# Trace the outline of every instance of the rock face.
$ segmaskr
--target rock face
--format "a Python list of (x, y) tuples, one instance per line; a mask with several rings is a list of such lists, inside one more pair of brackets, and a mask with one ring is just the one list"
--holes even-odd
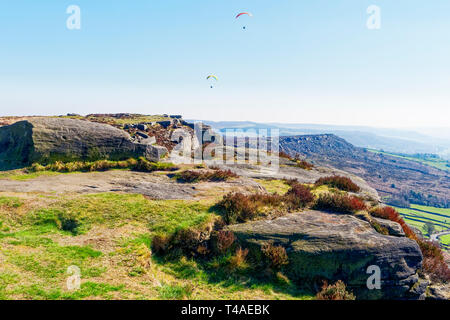
[(26, 166), (34, 162), (48, 163), (57, 160), (67, 161), (74, 160), (90, 160), (107, 159), (116, 160), (149, 155), (152, 161), (156, 161), (168, 151), (149, 144), (133, 142), (128, 133), (108, 125), (79, 120), (58, 118), (36, 118), (25, 121), (21, 121), (9, 126), (0, 127), (0, 169), (4, 170)]
[[(272, 220), (255, 221), (229, 226), (243, 246), (251, 248), (254, 253), (260, 252), (259, 248), (265, 243), (270, 242), (285, 247), (289, 257), (289, 263), (286, 268), (286, 272), (292, 280), (300, 282), (323, 278), (333, 281), (343, 280), (359, 299), (417, 299), (425, 293), (418, 289), (418, 279), (417, 270), (421, 267), (423, 258), (420, 250), (416, 242), (405, 237), (383, 235), (378, 233), (366, 222), (350, 215), (341, 215), (315, 211), (308, 211), (289, 215)], [(381, 270), (381, 289), (368, 290), (367, 281), (371, 274), (367, 274), (367, 268), (372, 265), (379, 266)]]

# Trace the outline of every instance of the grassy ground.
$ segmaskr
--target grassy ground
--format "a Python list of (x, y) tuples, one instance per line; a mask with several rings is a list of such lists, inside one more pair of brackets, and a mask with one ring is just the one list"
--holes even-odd
[(21, 181), (34, 179), (41, 176), (52, 176), (57, 175), (62, 173), (51, 171), (31, 172), (27, 172), (27, 171), (22, 169), (18, 169), (18, 170), (5, 171), (1, 171), (0, 174), (0, 179), (7, 179)]
[[(164, 261), (151, 255), (150, 246), (153, 235), (172, 232), (178, 229), (205, 223), (216, 215), (212, 209), (213, 201), (206, 199), (191, 201), (172, 200), (158, 201), (149, 200), (142, 196), (110, 193), (87, 195), (69, 195), (58, 197), (53, 195), (22, 193), (0, 193), (0, 299), (193, 299), (307, 299), (313, 296), (300, 291), (292, 284), (283, 280), (267, 282), (256, 280), (244, 270), (231, 273), (221, 267), (228, 257), (221, 257), (212, 262), (202, 263), (185, 257), (175, 261)], [(71, 291), (67, 289), (68, 271), (69, 266), (77, 266), (81, 271), (81, 286), (79, 290)], [(66, 222), (77, 221), (76, 228)]]
[(393, 153), (390, 153), (378, 150), (372, 149), (368, 149), (368, 151), (377, 153), (381, 153), (387, 155), (400, 158), (409, 160), (422, 163), (445, 171), (450, 171), (450, 162), (443, 159), (439, 159), (429, 158), (424, 159), (412, 156), (401, 155)]
[[(435, 227), (436, 231), (441, 231), (450, 230), (450, 209), (438, 208), (420, 205), (416, 205), (412, 204), (410, 208), (396, 208), (397, 210), (403, 217), (407, 223), (418, 228), (423, 231), (423, 227), (427, 222), (432, 223)], [(450, 237), (446, 236), (441, 238), (441, 243), (446, 246), (450, 246)]]
[(136, 115), (132, 117), (121, 118), (107, 117), (97, 117), (89, 116), (91, 117), (75, 116), (64, 116), (64, 118), (79, 119), (85, 119), (93, 121), (106, 123), (118, 125), (132, 124), (141, 123), (145, 123), (161, 121), (167, 120), (171, 118), (169, 118), (162, 115)]
[(280, 195), (282, 195), (286, 193), (289, 189), (290, 188), (288, 184), (281, 180), (273, 180), (257, 179), (253, 179), (265, 188), (267, 192), (272, 193), (276, 193)]

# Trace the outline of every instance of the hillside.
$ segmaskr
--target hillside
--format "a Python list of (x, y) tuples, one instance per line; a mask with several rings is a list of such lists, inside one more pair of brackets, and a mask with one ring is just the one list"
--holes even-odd
[[(323, 286), (344, 283), (345, 299), (449, 299), (450, 272), (441, 250), (433, 244), (420, 239), (393, 210), (382, 205), (377, 191), (355, 172), (286, 157), (274, 151), (254, 163), (249, 160), (254, 150), (235, 149), (231, 156), (233, 163), (219, 164), (225, 157), (217, 152), (197, 163), (172, 162), (172, 155), (186, 140), (172, 139), (172, 133), (181, 126), (193, 134), (191, 125), (178, 116), (147, 116), (122, 114), (21, 119), (0, 129), (0, 153), (7, 164), (15, 163), (19, 168), (0, 171), (0, 299), (318, 299)], [(310, 136), (287, 141), (298, 144), (303, 138), (305, 149), (312, 155), (336, 148), (329, 158), (351, 154), (356, 148), (335, 136), (318, 137)], [(382, 290), (369, 290), (366, 284), (368, 267), (380, 266)], [(147, 148), (165, 148), (167, 153), (152, 159)], [(73, 289), (67, 284), (78, 275), (81, 287)], [(276, 171), (262, 162), (280, 160)], [(217, 145), (219, 151), (223, 146), (217, 140), (204, 148)], [(188, 159), (203, 147), (196, 144)], [(87, 152), (95, 147), (99, 152)], [(235, 155), (246, 155), (241, 159)]]
[(272, 129), (278, 130), (280, 136), (312, 135), (329, 134), (333, 134), (345, 140), (358, 147), (389, 151), (389, 152), (410, 154), (419, 153), (432, 153), (441, 155), (445, 159), (450, 160), (450, 140), (444, 129), (439, 132), (430, 132), (431, 135), (404, 129), (388, 129), (359, 126), (349, 126), (287, 123), (259, 123), (248, 121), (202, 121), (224, 134), (228, 129), (232, 130), (236, 129), (249, 130)]
[(389, 198), (388, 202), (400, 201), (439, 207), (450, 207), (450, 176), (448, 172), (411, 160), (379, 153), (370, 152), (363, 148), (355, 147), (343, 139), (331, 134), (315, 135), (280, 137), (280, 148), (291, 155), (299, 154), (319, 164), (329, 165), (362, 177), (385, 198)]

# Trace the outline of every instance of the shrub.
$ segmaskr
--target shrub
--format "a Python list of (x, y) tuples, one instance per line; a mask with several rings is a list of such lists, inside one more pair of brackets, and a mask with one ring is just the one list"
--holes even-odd
[(363, 200), (362, 200), (357, 197), (353, 196), (326, 193), (320, 195), (313, 207), (314, 209), (321, 210), (327, 210), (342, 213), (354, 213), (361, 210), (366, 210), (367, 208)]
[(166, 253), (169, 248), (170, 245), (171, 237), (170, 237), (166, 235), (157, 235), (153, 237), (151, 245), (152, 251), (158, 254), (162, 254)]
[(65, 163), (60, 161), (57, 161), (51, 164), (44, 166), (34, 163), (31, 167), (27, 168), (27, 172), (53, 171), (60, 172), (73, 172), (104, 171), (114, 169), (129, 169), (137, 171), (150, 172), (159, 170), (162, 171), (172, 171), (177, 169), (172, 163), (155, 163), (149, 161), (143, 157), (138, 158), (137, 160), (131, 158), (127, 160), (119, 161), (100, 160), (92, 162), (84, 162), (78, 161)]
[(219, 230), (213, 234), (212, 239), (215, 248), (217, 252), (221, 253), (225, 253), (233, 244), (235, 240), (235, 236), (233, 232), (224, 230)]
[(427, 274), (428, 274), (433, 281), (442, 282), (446, 283), (450, 281), (450, 269), (446, 263), (441, 249), (439, 246), (439, 244), (431, 241), (423, 240), (417, 240), (423, 256), (423, 263), (422, 270)]
[(285, 265), (289, 263), (288, 256), (284, 247), (280, 246), (275, 246), (271, 243), (267, 243), (262, 246), (261, 251), (268, 261), (271, 268), (278, 269)]
[(239, 247), (236, 251), (234, 255), (229, 259), (229, 266), (231, 270), (241, 269), (245, 267), (246, 260), (247, 254), (248, 256), (249, 250), (247, 249), (243, 249)]
[(241, 193), (230, 193), (225, 195), (222, 200), (217, 205), (225, 211), (224, 219), (227, 224), (231, 224), (237, 222), (243, 222), (247, 221), (256, 217), (258, 213), (258, 209), (256, 204), (250, 200), (249, 196), (245, 195)]
[(279, 153), (279, 157), (291, 160), (292, 159), (290, 155), (283, 151), (280, 151)]
[(180, 182), (194, 183), (201, 181), (225, 181), (231, 178), (236, 178), (239, 176), (230, 170), (222, 170), (218, 169), (213, 171), (199, 171), (187, 170), (180, 173), (176, 175), (176, 179)]
[(29, 170), (26, 171), (32, 172), (36, 172), (45, 171), (45, 167), (41, 165), (38, 163), (33, 163), (31, 167), (27, 169)]
[(192, 228), (184, 228), (176, 231), (172, 239), (172, 244), (177, 246), (181, 248), (185, 253), (197, 252), (198, 247), (202, 244), (202, 234), (199, 230)]
[(340, 280), (333, 285), (328, 285), (327, 281), (323, 284), (321, 292), (317, 293), (316, 298), (319, 300), (355, 300), (356, 298), (353, 294), (347, 291), (345, 283)]
[(353, 192), (359, 192), (361, 188), (354, 183), (353, 184), (352, 180), (346, 177), (340, 176), (334, 175), (336, 176), (323, 177), (318, 179), (315, 183), (316, 186), (325, 185), (327, 185), (344, 191)]
[(417, 240), (417, 236), (407, 224), (397, 211), (391, 207), (385, 206), (387, 207), (378, 207), (374, 208), (369, 212), (372, 216), (384, 219), (390, 220), (396, 222), (400, 224), (407, 237), (411, 238), (412, 239)]
[(314, 165), (310, 163), (305, 160), (296, 160), (296, 162), (295, 166), (303, 169), (308, 171), (313, 169), (314, 167)]
[(311, 203), (314, 201), (314, 197), (310, 190), (305, 186), (297, 183), (293, 183), (288, 191), (285, 196), (286, 201), (290, 204), (291, 209), (297, 209), (302, 208)]
[(62, 230), (70, 232), (73, 234), (77, 234), (79, 230), (77, 229), (81, 226), (81, 222), (73, 215), (61, 213), (58, 216), (59, 223)]
[(133, 170), (146, 172), (161, 171), (174, 171), (178, 169), (171, 163), (151, 162), (144, 158), (145, 157), (139, 157), (135, 164), (130, 165)]

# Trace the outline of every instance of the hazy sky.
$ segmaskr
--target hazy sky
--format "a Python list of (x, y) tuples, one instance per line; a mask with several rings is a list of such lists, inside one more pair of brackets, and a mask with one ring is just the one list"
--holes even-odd
[[(450, 127), (450, 0), (421, 1), (417, 0), (238, 0), (133, 0), (83, 0), (61, 1), (1, 0), (0, 5), (0, 115), (12, 115), (121, 112), (182, 114), (187, 118), (218, 120), (250, 120), (263, 122), (325, 123), (401, 127), (427, 126)], [(68, 5), (78, 5), (81, 10), (81, 30), (69, 30), (66, 26)], [(365, 24), (369, 16), (366, 11), (371, 4), (381, 7), (381, 30), (369, 30)], [(212, 73), (220, 78), (212, 90), (205, 76)], [(235, 14), (248, 10), (253, 16), (235, 20)]]

